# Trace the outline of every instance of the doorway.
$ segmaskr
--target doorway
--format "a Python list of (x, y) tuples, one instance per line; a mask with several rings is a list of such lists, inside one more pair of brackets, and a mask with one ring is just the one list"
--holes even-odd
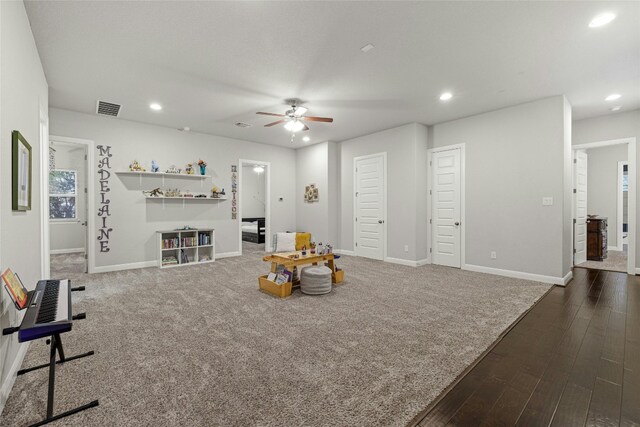
[(237, 198), (239, 227), (239, 253), (261, 253), (271, 251), (270, 215), (270, 177), (271, 167), (269, 162), (240, 159), (238, 169), (238, 194)]
[(354, 251), (356, 256), (364, 257), (383, 261), (386, 257), (386, 234), (387, 230), (386, 223), (387, 212), (386, 197), (386, 152), (354, 158)]
[(75, 140), (68, 138), (51, 137), (49, 147), (48, 190), (47, 194), (49, 229), (49, 259), (52, 278), (71, 277), (76, 274), (83, 274), (89, 271), (88, 259), (89, 245), (88, 227), (89, 193), (89, 167), (88, 158), (90, 145), (85, 141)]
[(450, 267), (459, 268), (464, 264), (464, 223), (463, 219), (464, 213), (464, 145), (439, 148), (432, 150), (429, 157), (429, 165), (431, 170), (430, 179), (431, 186), (430, 193), (431, 215), (431, 263)]
[(573, 261), (574, 267), (623, 272), (635, 275), (635, 231), (636, 193), (635, 187), (636, 165), (636, 152), (635, 137), (609, 141), (605, 141), (573, 146), (573, 237)]

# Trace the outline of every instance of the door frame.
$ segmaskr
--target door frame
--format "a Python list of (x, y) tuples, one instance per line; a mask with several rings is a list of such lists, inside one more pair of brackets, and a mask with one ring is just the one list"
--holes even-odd
[(372, 154), (355, 157), (353, 159), (353, 213), (352, 217), (353, 231), (353, 252), (355, 256), (358, 256), (356, 243), (357, 239), (357, 226), (356, 222), (357, 208), (356, 190), (357, 186), (357, 178), (356, 165), (358, 161), (376, 157), (382, 157), (383, 165), (383, 210), (384, 214), (383, 223), (383, 258), (382, 260), (386, 262), (388, 258), (387, 253), (388, 240), (387, 235), (388, 204), (387, 181), (387, 152), (380, 152)]
[(427, 190), (427, 238), (429, 251), (427, 257), (427, 264), (433, 264), (432, 260), (433, 236), (433, 226), (432, 222), (433, 216), (432, 190), (433, 186), (433, 168), (432, 161), (434, 152), (435, 153), (460, 149), (460, 269), (466, 269), (466, 211), (465, 207), (466, 157), (466, 143), (454, 144), (427, 150), (427, 183), (428, 181)]
[[(571, 145), (571, 162), (573, 162), (576, 150), (585, 150), (617, 145), (626, 144), (628, 149), (627, 154), (629, 187), (628, 196), (628, 252), (627, 273), (633, 275), (640, 273), (636, 268), (636, 208), (637, 198), (636, 165), (637, 161), (636, 156), (636, 137), (628, 137), (619, 139), (600, 141), (575, 145)], [(573, 254), (574, 244), (574, 233), (573, 220), (575, 217), (576, 208), (575, 197), (572, 203), (571, 230), (571, 261), (572, 267), (575, 266)], [(572, 189), (575, 188), (574, 178), (572, 178)]]
[(617, 221), (616, 250), (621, 251), (623, 250), (623, 232), (624, 205), (623, 201), (624, 197), (624, 193), (622, 188), (623, 184), (624, 166), (626, 165), (628, 168), (628, 161), (618, 161), (617, 192), (617, 213), (616, 211)]
[(239, 196), (237, 196), (238, 228), (239, 255), (242, 255), (242, 201), (242, 176), (244, 164), (259, 165), (265, 167), (265, 252), (272, 252), (271, 231), (270, 219), (271, 215), (271, 162), (246, 159), (239, 159), (238, 164), (238, 192)]
[[(47, 142), (47, 151), (46, 176), (48, 177), (48, 148), (51, 141), (62, 143), (82, 145), (85, 146), (87, 158), (86, 161), (87, 174), (86, 178), (87, 192), (86, 202), (87, 210), (87, 222), (86, 245), (85, 252), (87, 256), (87, 272), (90, 274), (95, 272), (95, 242), (96, 238), (95, 227), (95, 219), (92, 213), (95, 207), (95, 188), (96, 166), (94, 163), (95, 155), (94, 151), (95, 145), (93, 140), (82, 139), (76, 138), (51, 135)], [(44, 222), (46, 222), (46, 229), (47, 241), (50, 232), (49, 225), (49, 190), (48, 179), (43, 179), (42, 199), (43, 211), (45, 211)], [(49, 243), (43, 248), (47, 259), (50, 260), (50, 248)]]

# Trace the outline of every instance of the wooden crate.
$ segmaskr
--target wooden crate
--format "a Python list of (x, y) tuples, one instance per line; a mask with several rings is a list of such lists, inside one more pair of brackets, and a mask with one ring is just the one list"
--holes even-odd
[(267, 293), (280, 298), (285, 298), (290, 296), (292, 292), (292, 282), (287, 282), (281, 285), (279, 285), (272, 281), (267, 279), (267, 275), (258, 277), (259, 283), (259, 289)]
[(344, 270), (338, 270), (333, 273), (332, 274), (332, 282), (336, 284), (341, 284), (344, 280)]

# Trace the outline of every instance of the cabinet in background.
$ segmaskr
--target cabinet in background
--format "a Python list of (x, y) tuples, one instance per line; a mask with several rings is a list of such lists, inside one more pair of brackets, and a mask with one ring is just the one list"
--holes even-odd
[(587, 260), (602, 261), (607, 258), (607, 217), (594, 217), (587, 219)]

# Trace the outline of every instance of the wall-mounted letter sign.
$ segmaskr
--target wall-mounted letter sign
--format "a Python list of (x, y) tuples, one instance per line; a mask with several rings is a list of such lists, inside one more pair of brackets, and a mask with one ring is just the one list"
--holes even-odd
[(97, 145), (98, 155), (98, 169), (100, 205), (97, 214), (99, 218), (98, 234), (97, 238), (100, 246), (100, 252), (110, 252), (109, 243), (110, 234), (113, 229), (108, 226), (107, 219), (111, 216), (110, 207), (110, 199), (107, 198), (107, 193), (110, 192), (109, 181), (111, 175), (110, 168), (111, 170), (110, 159), (112, 155), (110, 152), (111, 146)]

